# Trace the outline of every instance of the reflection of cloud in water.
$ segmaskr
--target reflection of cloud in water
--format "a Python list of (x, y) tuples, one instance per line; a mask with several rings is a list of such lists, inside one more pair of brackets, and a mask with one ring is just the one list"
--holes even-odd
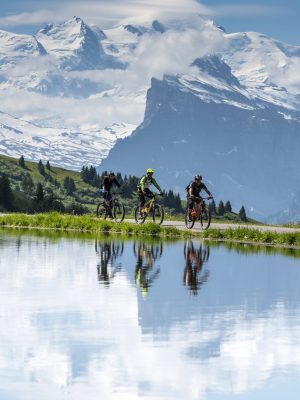
[[(139, 323), (137, 291), (124, 272), (117, 274), (109, 290), (100, 290), (97, 280), (97, 255), (93, 250), (94, 243), (63, 240), (53, 244), (33, 239), (22, 244), (18, 254), (12, 246), (5, 249), (0, 260), (1, 287), (0, 300), (0, 398), (7, 398), (13, 393), (15, 398), (26, 399), (40, 398), (49, 399), (137, 399), (144, 395), (151, 399), (202, 399), (208, 391), (235, 394), (261, 388), (277, 369), (300, 368), (299, 307), (286, 310), (283, 302), (262, 314), (246, 314), (242, 308), (230, 311), (219, 310), (187, 318), (184, 323), (174, 321), (167, 340), (161, 340), (151, 333), (143, 334)], [(129, 252), (124, 251), (124, 264), (135, 265), (131, 246)]]

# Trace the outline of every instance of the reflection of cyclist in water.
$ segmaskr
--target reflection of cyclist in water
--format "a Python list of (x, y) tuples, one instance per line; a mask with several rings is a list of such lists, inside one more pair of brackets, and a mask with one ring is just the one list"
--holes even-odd
[(122, 256), (124, 248), (123, 242), (117, 241), (100, 241), (96, 240), (95, 244), (95, 248), (96, 252), (100, 257), (100, 262), (97, 266), (98, 282), (108, 286), (111, 282), (117, 272), (121, 270), (121, 264), (116, 265), (116, 261), (118, 257)]
[(154, 243), (134, 242), (134, 253), (137, 259), (135, 271), (135, 282), (140, 288), (143, 296), (146, 297), (148, 294), (149, 289), (158, 276), (160, 272), (160, 267), (153, 268), (154, 265), (158, 258), (160, 258), (162, 254), (162, 243)]
[(184, 252), (185, 254), (186, 263), (184, 271), (184, 275), (183, 280), (185, 286), (189, 289), (192, 294), (196, 295), (201, 286), (206, 282), (209, 276), (209, 272), (203, 268), (205, 263), (209, 260), (209, 247), (204, 246), (204, 244), (200, 243), (199, 249), (191, 240), (185, 244)]

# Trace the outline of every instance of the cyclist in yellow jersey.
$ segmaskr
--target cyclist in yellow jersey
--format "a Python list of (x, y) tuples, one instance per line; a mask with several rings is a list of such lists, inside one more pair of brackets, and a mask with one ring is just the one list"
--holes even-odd
[(153, 179), (154, 170), (150, 168), (148, 168), (145, 175), (140, 179), (137, 188), (138, 193), (140, 202), (140, 208), (144, 207), (146, 201), (145, 196), (149, 198), (153, 198), (154, 194), (149, 188), (151, 185), (155, 186), (162, 196), (162, 190), (155, 179), (154, 177)]

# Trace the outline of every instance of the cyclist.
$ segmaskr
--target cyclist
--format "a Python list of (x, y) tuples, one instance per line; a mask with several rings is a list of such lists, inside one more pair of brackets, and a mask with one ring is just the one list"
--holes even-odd
[(145, 202), (145, 196), (149, 197), (147, 198), (152, 198), (155, 194), (148, 188), (152, 185), (154, 185), (160, 193), (160, 195), (162, 195), (162, 191), (156, 180), (153, 178), (154, 170), (150, 168), (148, 168), (145, 175), (139, 180), (137, 188), (138, 193), (140, 202), (140, 209), (144, 208)]
[(194, 180), (193, 182), (190, 182), (186, 189), (187, 191), (187, 199), (189, 212), (189, 216), (190, 214), (195, 204), (195, 203), (199, 203), (203, 201), (202, 197), (200, 195), (201, 190), (203, 189), (208, 195), (208, 199), (213, 199), (211, 192), (207, 189), (206, 185), (202, 182), (202, 176), (198, 175), (195, 175)]
[(110, 171), (107, 176), (104, 176), (104, 178), (103, 182), (101, 186), (104, 200), (108, 203), (109, 206), (108, 215), (111, 219), (113, 217), (112, 214), (111, 210), (112, 206), (112, 196), (110, 192), (111, 189), (113, 185), (116, 185), (118, 187), (122, 186), (120, 184), (115, 177), (115, 176), (114, 172)]

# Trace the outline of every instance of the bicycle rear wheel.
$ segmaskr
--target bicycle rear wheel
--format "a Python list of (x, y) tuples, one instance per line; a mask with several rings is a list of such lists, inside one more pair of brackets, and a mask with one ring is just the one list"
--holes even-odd
[(100, 202), (97, 206), (97, 208), (96, 213), (97, 217), (101, 218), (106, 219), (107, 215), (107, 212), (106, 207), (105, 207), (103, 202)]
[(136, 223), (141, 224), (143, 224), (145, 222), (147, 215), (146, 213), (141, 213), (140, 211), (140, 207), (139, 205), (135, 208), (134, 215)]
[(203, 230), (207, 230), (209, 228), (211, 221), (211, 210), (207, 207), (203, 210), (202, 211), (200, 217), (200, 223), (201, 227)]
[(187, 208), (185, 215), (185, 224), (188, 229), (192, 229), (195, 223), (195, 218), (191, 216), (190, 215), (189, 209)]
[(125, 209), (124, 205), (119, 202), (120, 201), (115, 201), (112, 210), (112, 214), (115, 221), (115, 222), (119, 223), (123, 221), (125, 216)]
[(121, 256), (123, 254), (124, 248), (124, 243), (121, 241), (116, 241), (112, 243), (112, 251), (114, 256), (117, 257)]
[(153, 210), (152, 214), (153, 222), (157, 223), (157, 224), (161, 225), (164, 219), (164, 210), (162, 206), (158, 204), (155, 204)]

